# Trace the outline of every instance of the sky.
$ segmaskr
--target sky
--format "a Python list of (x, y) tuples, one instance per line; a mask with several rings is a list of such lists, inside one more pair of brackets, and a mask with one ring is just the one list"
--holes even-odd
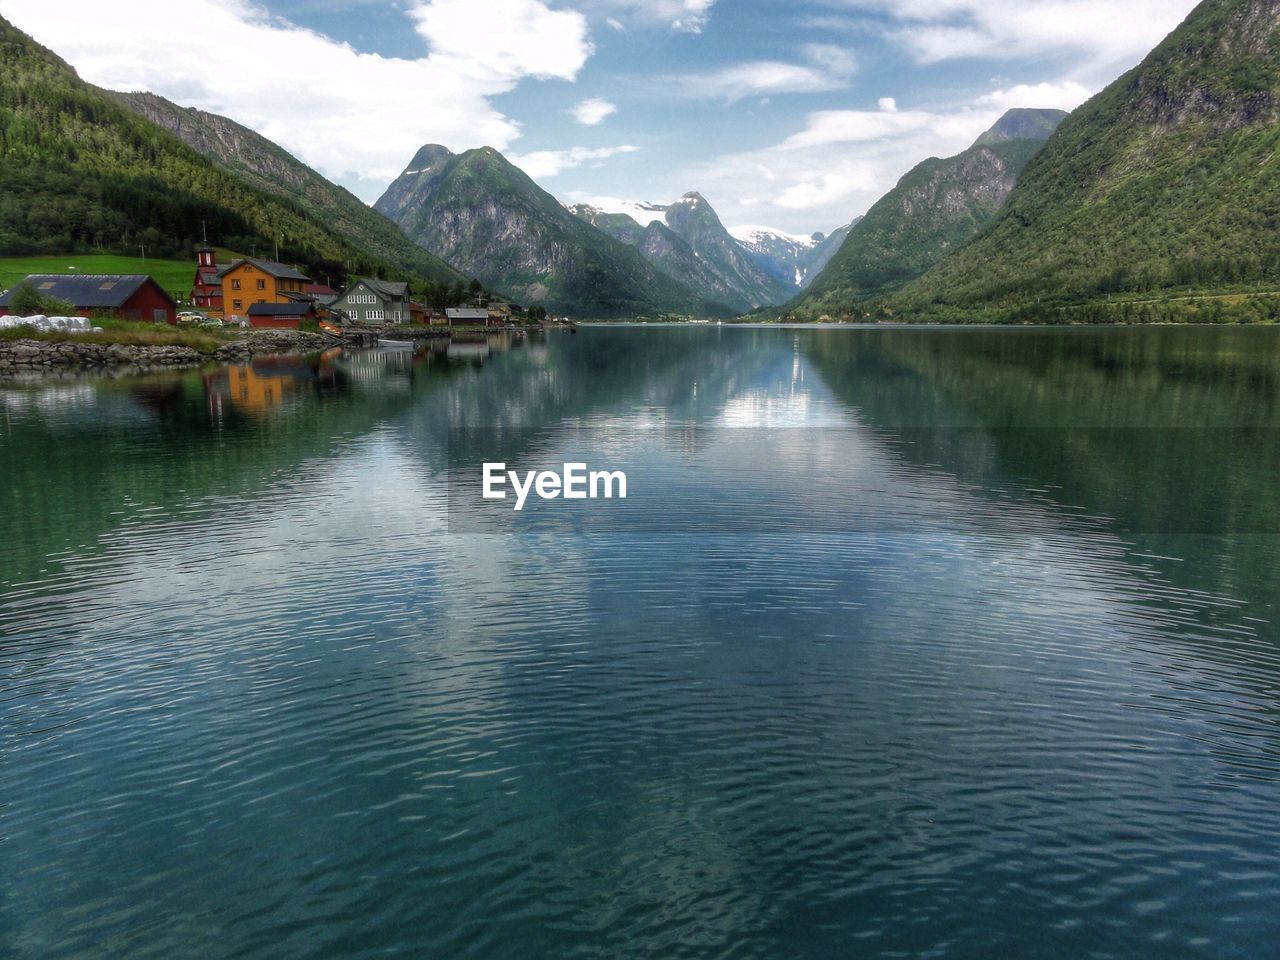
[(861, 214), (918, 161), (960, 152), (1010, 107), (1074, 108), (1135, 64), (1192, 10), (1194, 0), (112, 0), (0, 0), (0, 14), (71, 63), (86, 80), (114, 90), (150, 90), (181, 104), (229, 116), (273, 140), (371, 204), (426, 142), (458, 150), (492, 145), (565, 202), (670, 201), (691, 190), (702, 192), (728, 226), (761, 225), (796, 234), (830, 231)]

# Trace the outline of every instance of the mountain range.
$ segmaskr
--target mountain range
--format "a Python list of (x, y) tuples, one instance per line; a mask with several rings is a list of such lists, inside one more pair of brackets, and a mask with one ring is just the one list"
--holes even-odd
[(923, 160), (866, 213), (830, 235), (793, 236), (763, 227), (726, 227), (703, 195), (692, 191), (672, 203), (566, 207), (489, 147), (458, 154), (436, 145), (424, 146), (372, 209), (261, 136), (226, 118), (183, 107), (147, 93), (112, 93), (83, 82), (70, 66), (0, 17), (0, 254), (146, 250), (155, 256), (185, 256), (204, 239), (235, 250), (280, 246), (281, 259), (456, 291), (470, 278), (524, 303), (584, 317), (778, 315), (799, 319), (848, 318), (1037, 322), (1280, 319), (1280, 0), (1206, 0), (1140, 64), (1067, 117), (1057, 110), (1012, 110), (956, 157)]
[(576, 216), (492, 147), (455, 154), (439, 144), (424, 146), (376, 203), (375, 209), (399, 225), (411, 240), (490, 286), (524, 303), (542, 304), (555, 311), (597, 318), (689, 314), (728, 317), (739, 311), (657, 269), (634, 247), (612, 237)]
[(607, 213), (602, 209), (585, 204), (569, 206), (571, 213), (617, 240), (634, 247), (656, 268), (743, 314), (761, 306), (783, 303), (794, 292), (795, 286), (766, 269), (723, 225), (715, 211), (700, 193), (690, 192), (671, 204), (632, 204), (633, 213)]

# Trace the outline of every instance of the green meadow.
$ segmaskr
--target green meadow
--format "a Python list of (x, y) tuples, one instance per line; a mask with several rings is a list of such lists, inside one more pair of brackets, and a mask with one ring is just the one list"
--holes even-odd
[[(84, 274), (144, 274), (152, 276), (166, 291), (183, 301), (189, 296), (195, 273), (196, 259), (173, 260), (107, 255), (79, 255), (70, 254), (23, 257), (0, 257), (0, 290), (5, 290), (32, 274), (63, 274), (76, 272)], [(228, 251), (218, 250), (218, 263), (224, 265), (232, 262), (238, 255)]]

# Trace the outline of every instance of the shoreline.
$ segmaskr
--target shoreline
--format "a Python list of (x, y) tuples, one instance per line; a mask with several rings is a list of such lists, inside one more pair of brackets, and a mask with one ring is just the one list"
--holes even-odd
[(108, 370), (125, 367), (143, 370), (192, 368), (211, 364), (244, 362), (258, 356), (320, 352), (333, 344), (323, 336), (303, 331), (281, 330), (257, 330), (206, 353), (189, 346), (90, 342), (70, 337), (55, 340), (28, 338), (0, 341), (0, 379), (45, 372), (86, 371)]

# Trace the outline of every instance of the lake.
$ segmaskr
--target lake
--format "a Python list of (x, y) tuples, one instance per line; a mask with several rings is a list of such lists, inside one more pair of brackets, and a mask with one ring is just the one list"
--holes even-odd
[[(0, 385), (0, 954), (9, 957), (445, 958), (1264, 957), (1280, 939), (1280, 330), (1260, 328), (1030, 329), (631, 327), (488, 340), (423, 351), (273, 360), (215, 371)], [(576, 461), (626, 471), (627, 499), (530, 501), (521, 512), (477, 494), (483, 461), (530, 469)]]

